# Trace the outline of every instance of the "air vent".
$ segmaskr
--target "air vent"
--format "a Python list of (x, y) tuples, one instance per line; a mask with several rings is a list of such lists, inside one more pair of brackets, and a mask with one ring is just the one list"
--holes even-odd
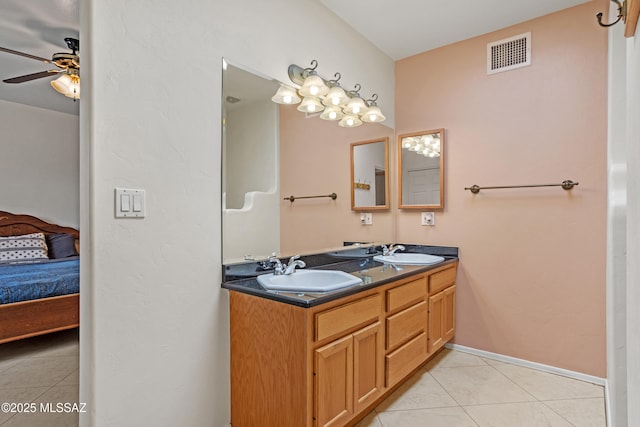
[(487, 74), (492, 74), (531, 65), (531, 32), (487, 44)]

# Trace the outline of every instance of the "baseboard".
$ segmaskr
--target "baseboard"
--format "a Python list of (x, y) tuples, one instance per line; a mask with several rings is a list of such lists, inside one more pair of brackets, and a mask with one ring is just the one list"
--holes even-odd
[(456, 344), (447, 343), (444, 347), (454, 350), (467, 353), (478, 356), (504, 362), (519, 366), (535, 369), (541, 371), (555, 374), (591, 383), (605, 387), (605, 392), (606, 394), (607, 379), (581, 373), (534, 362), (477, 349)]

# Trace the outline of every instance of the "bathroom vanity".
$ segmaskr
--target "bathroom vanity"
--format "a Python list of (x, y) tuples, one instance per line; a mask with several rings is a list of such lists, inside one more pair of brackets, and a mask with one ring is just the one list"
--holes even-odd
[(371, 257), (331, 264), (331, 269), (341, 269), (362, 278), (362, 285), (320, 295), (262, 291), (254, 278), (225, 282), (222, 286), (230, 290), (231, 355), (231, 423), (233, 427), (277, 426), (292, 427), (346, 426), (355, 424), (449, 341), (455, 333), (455, 284), (458, 261), (456, 248), (454, 256), (447, 256), (443, 262), (427, 266), (408, 265), (396, 266), (375, 262)]

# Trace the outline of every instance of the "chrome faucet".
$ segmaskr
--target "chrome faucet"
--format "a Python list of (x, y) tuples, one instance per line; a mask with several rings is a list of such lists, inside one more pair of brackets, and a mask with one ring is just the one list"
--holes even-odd
[(397, 251), (404, 251), (405, 249), (406, 248), (402, 245), (398, 244), (393, 244), (388, 247), (385, 245), (382, 246), (383, 252), (383, 256), (390, 256), (394, 255)]
[(269, 257), (268, 262), (272, 264), (274, 269), (274, 275), (282, 275), (284, 272), (284, 267), (280, 260), (275, 256), (271, 255), (273, 256)]
[(289, 275), (295, 272), (296, 267), (304, 268), (307, 264), (305, 262), (299, 259), (301, 255), (295, 255), (290, 258), (288, 265), (282, 263), (276, 256), (271, 256), (268, 261), (274, 265), (274, 275)]
[(301, 255), (295, 255), (290, 258), (289, 261), (288, 265), (287, 265), (283, 274), (287, 275), (291, 274), (295, 272), (295, 268), (298, 267), (302, 268), (306, 267), (306, 263), (303, 261), (299, 259)]

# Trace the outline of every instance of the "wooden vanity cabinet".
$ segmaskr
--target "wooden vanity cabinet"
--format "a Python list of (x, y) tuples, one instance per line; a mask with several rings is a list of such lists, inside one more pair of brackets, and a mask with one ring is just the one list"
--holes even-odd
[(435, 273), (429, 276), (428, 323), (428, 353), (431, 354), (437, 351), (455, 335), (455, 284), (456, 272), (452, 269), (447, 269)]
[(383, 399), (452, 337), (455, 331), (455, 277), (457, 262), (317, 306), (305, 308), (235, 291), (230, 291), (231, 355), (231, 427), (277, 426), (282, 427), (340, 427), (354, 424)]
[(315, 426), (342, 426), (356, 414), (375, 401), (383, 393), (383, 346), (382, 307), (380, 294), (376, 293), (369, 296), (316, 314), (314, 321), (316, 343), (320, 344), (328, 339), (332, 340), (328, 344), (322, 345), (314, 350), (314, 416)]
[(386, 327), (385, 386), (390, 387), (395, 385), (427, 359), (427, 304), (425, 300), (427, 296), (427, 277), (424, 273), (396, 282), (392, 288), (386, 289)]

